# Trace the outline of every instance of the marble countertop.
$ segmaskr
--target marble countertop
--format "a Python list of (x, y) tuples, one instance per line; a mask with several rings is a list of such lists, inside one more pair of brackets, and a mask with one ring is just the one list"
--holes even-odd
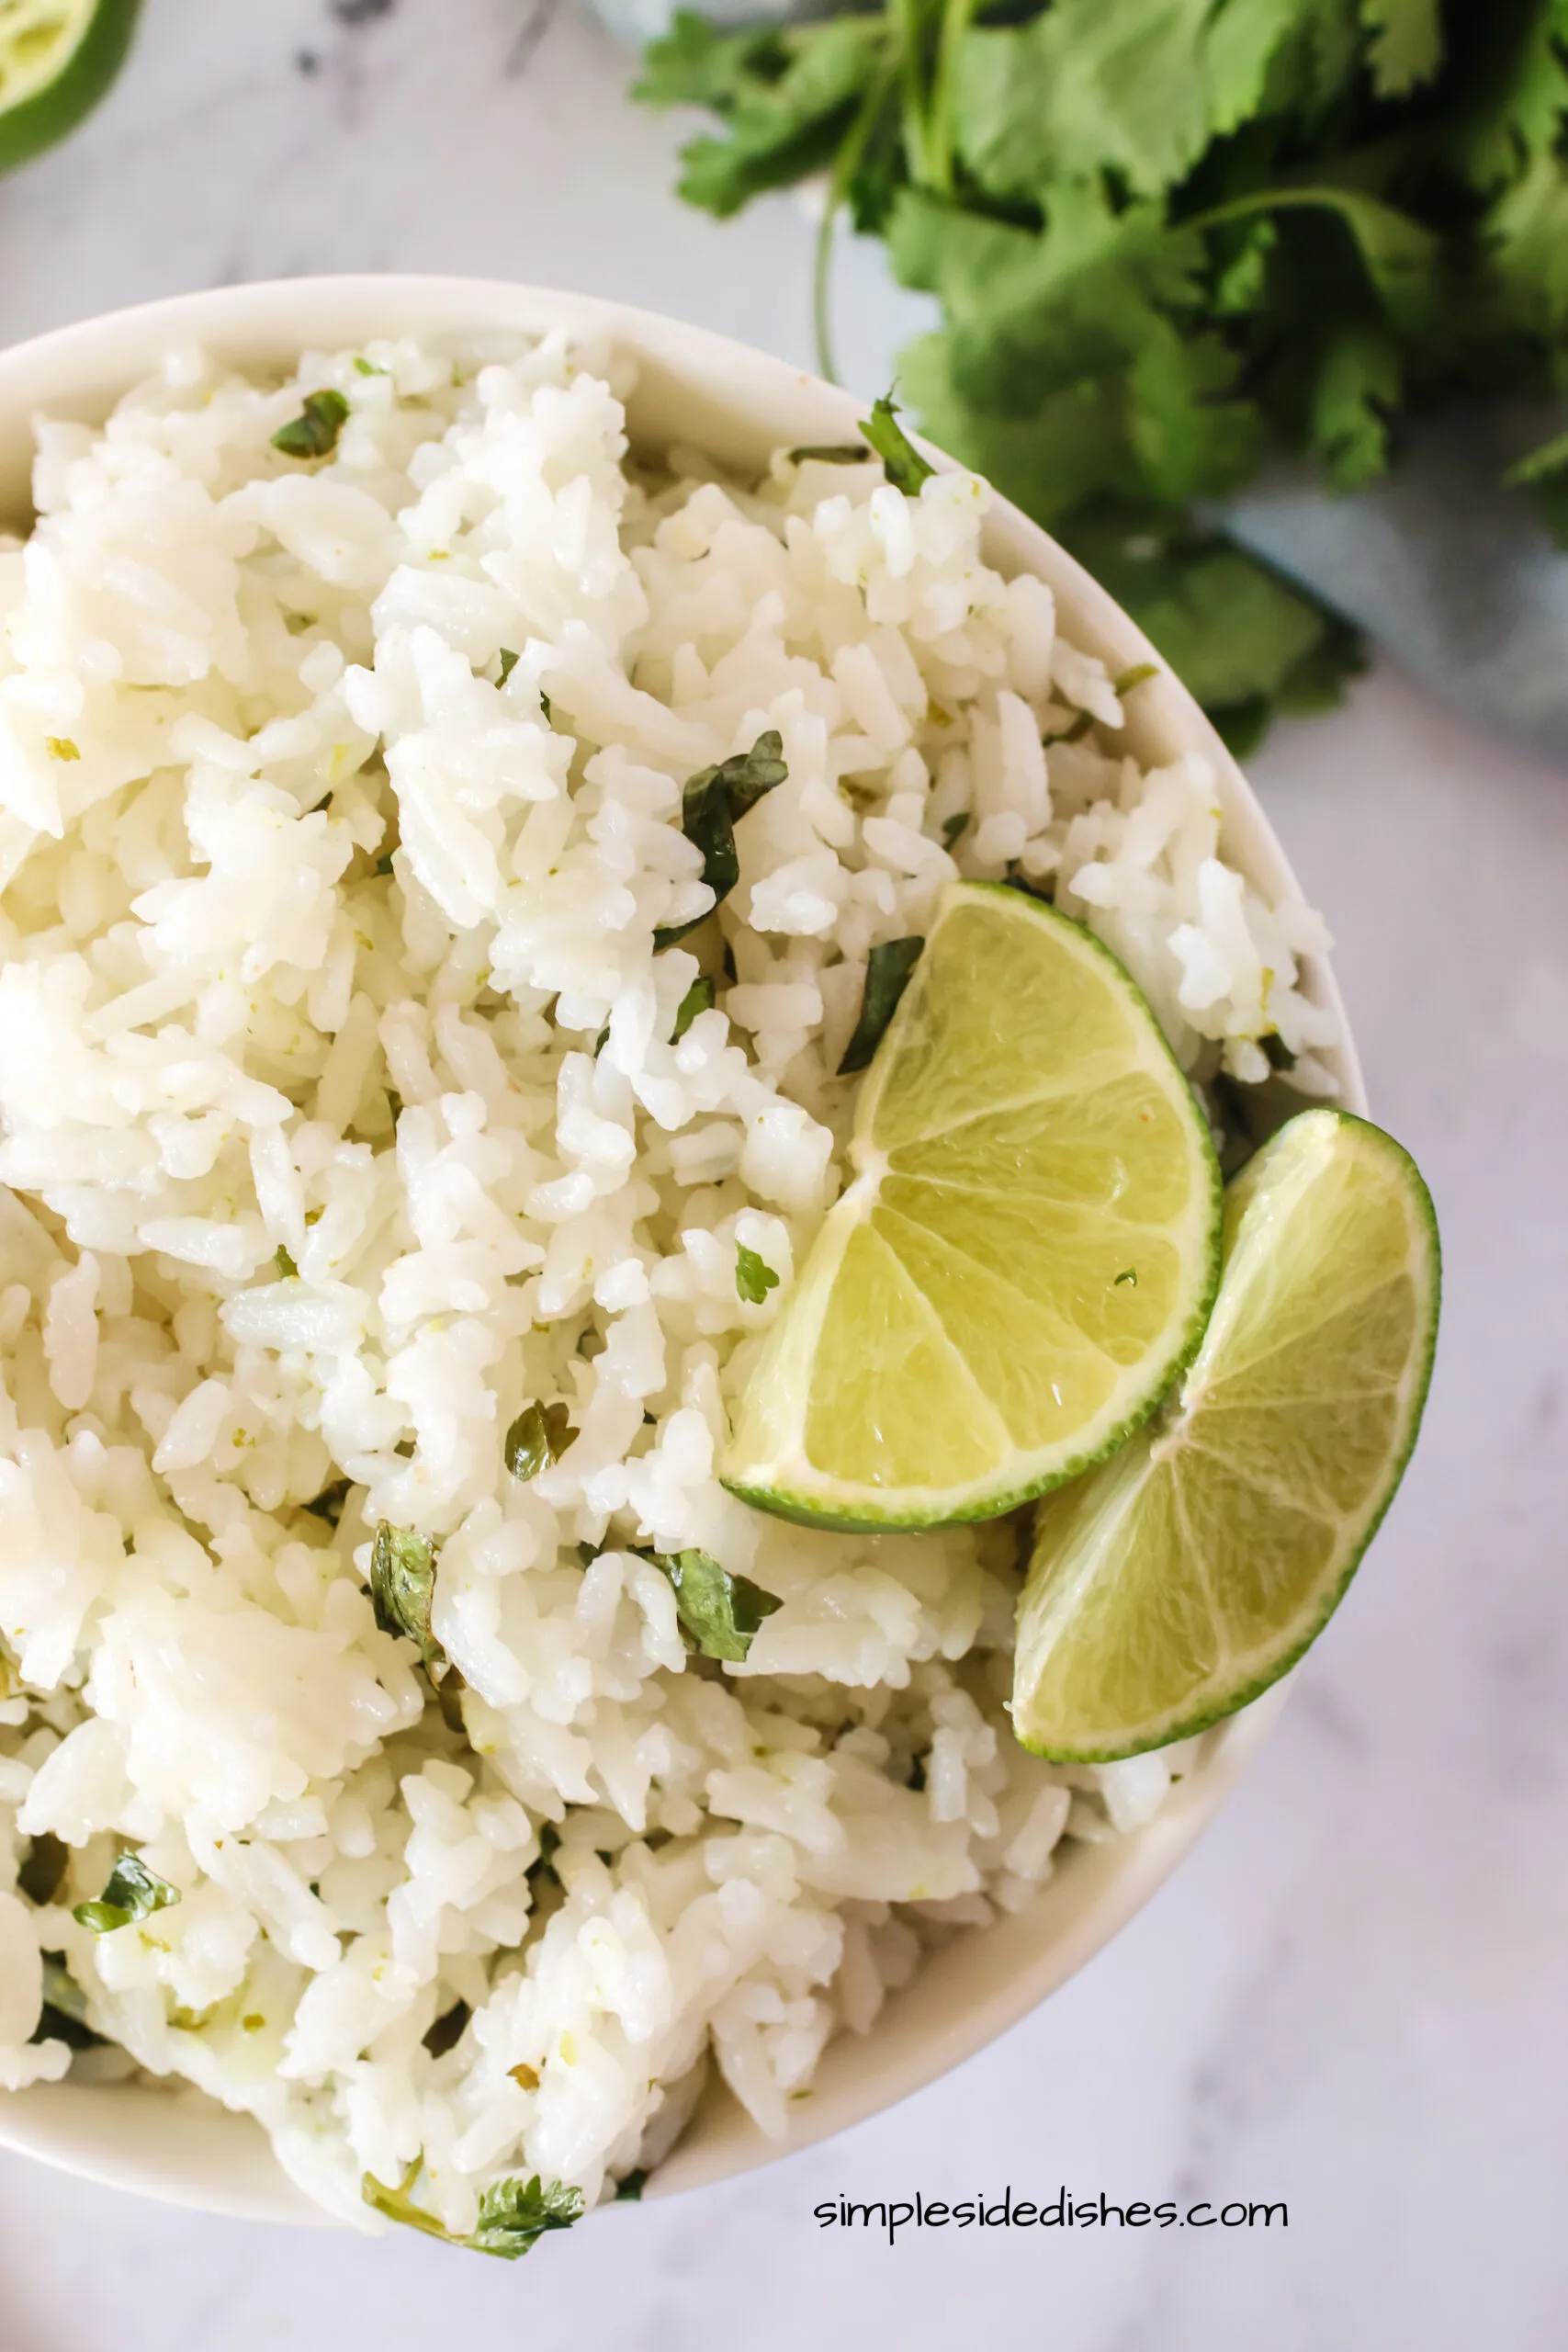
[[(915, 2100), (846, 2136), (698, 2199), (624, 2210), (513, 2271), (400, 2236), (380, 2243), (206, 2221), (90, 2188), (0, 2155), (0, 2345), (14, 2352), (236, 2352), (349, 2345), (412, 2352), (446, 2338), (643, 2352), (783, 2352), (874, 2334), (929, 2352), (960, 2322), (968, 2342), (1049, 2342), (1059, 2352), (1555, 2351), (1568, 2340), (1568, 2244), (1560, 2215), (1568, 2113), (1565, 1629), (1568, 1358), (1568, 777), (1474, 732), (1387, 667), (1334, 716), (1278, 731), (1253, 773), (1307, 888), (1329, 916), (1376, 1112), (1418, 1156), (1438, 1204), (1448, 1267), (1444, 1337), (1422, 1449), (1372, 1555), (1252, 1775), (1178, 1877), (1088, 1972), (1007, 2038)], [(720, 230), (671, 198), (671, 127), (623, 104), (627, 62), (592, 22), (548, 0), (148, 0), (139, 50), (108, 105), (70, 146), (0, 184), (0, 333), (8, 340), (120, 303), (224, 280), (333, 268), (435, 268), (517, 276), (639, 300), (808, 361), (809, 224), (784, 200)], [(1287, 2228), (904, 2233), (896, 2245), (815, 2222), (819, 2200), (1001, 2193), (1287, 2201)], [(845, 374), (875, 391), (909, 316), (869, 251), (849, 254), (840, 278)]]

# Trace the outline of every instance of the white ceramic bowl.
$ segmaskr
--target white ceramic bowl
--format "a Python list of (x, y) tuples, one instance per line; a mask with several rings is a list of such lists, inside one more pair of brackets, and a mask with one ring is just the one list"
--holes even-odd
[[(504, 283), (427, 277), (370, 276), (233, 287), (152, 304), (73, 326), (0, 355), (0, 525), (26, 527), (31, 420), (39, 410), (96, 421), (173, 346), (198, 343), (234, 365), (289, 369), (301, 348), (333, 348), (383, 335), (571, 329), (612, 343), (637, 362), (629, 425), (639, 447), (697, 444), (738, 469), (760, 469), (774, 447), (851, 441), (864, 403), (768, 356), (700, 329), (615, 303)], [(1011, 2026), (1089, 1960), (1154, 1893), (1215, 1812), (1281, 1707), (1283, 1685), (1204, 1738), (1196, 1761), (1154, 1823), (1133, 1837), (1073, 1850), (1031, 1906), (934, 1953), (865, 2037), (843, 2036), (823, 2056), (812, 2098), (793, 2108), (787, 2138), (766, 2142), (721, 2087), (710, 2092), (685, 2137), (649, 2186), (650, 2197), (702, 2186), (829, 2136), (918, 2090)], [(67, 2081), (0, 2098), (0, 2143), (83, 2177), (198, 2209), (258, 2219), (321, 2222), (324, 2218), (281, 2173), (259, 2128), (187, 2088), (84, 2086)], [(1164, 671), (1130, 706), (1127, 746), (1146, 763), (1197, 749), (1218, 771), (1227, 854), (1269, 896), (1295, 887), (1285, 857), (1242, 775), (1189, 694)], [(998, 501), (987, 524), (987, 555), (1003, 572), (1034, 571), (1053, 587), (1066, 634), (1118, 672), (1157, 656), (1128, 618), (1060, 548), (1012, 507)], [(1365, 1107), (1359, 1067), (1348, 1042), (1335, 1064), (1346, 1104)], [(1332, 975), (1321, 966), (1308, 974), (1312, 993), (1341, 1011)]]

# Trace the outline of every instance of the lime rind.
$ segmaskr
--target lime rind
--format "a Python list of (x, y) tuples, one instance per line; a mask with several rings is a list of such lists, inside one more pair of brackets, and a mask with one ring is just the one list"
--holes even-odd
[[(838, 1532), (912, 1530), (995, 1518), (1080, 1476), (1125, 1445), (1182, 1375), (1200, 1348), (1218, 1293), (1224, 1189), (1206, 1118), (1148, 1003), (1117, 956), (1087, 928), (1009, 885), (964, 882), (945, 892), (937, 923), (955, 907), (979, 899), (1010, 921), (1049, 928), (1115, 991), (1141, 1048), (1125, 1068), (1155, 1080), (1184, 1127), (1189, 1174), (1197, 1180), (1184, 1218), (1185, 1300), (1145, 1357), (1069, 1445), (1055, 1444), (1013, 1454), (1000, 1474), (962, 1486), (875, 1487), (819, 1474), (804, 1457), (804, 1439), (812, 1363), (837, 1273), (852, 1235), (876, 1202), (883, 1174), (862, 1174), (829, 1215), (798, 1284), (752, 1375), (722, 1481), (740, 1500), (796, 1523)], [(889, 1079), (921, 1010), (918, 974), (890, 1022), (856, 1105), (856, 1143), (871, 1136)]]
[(51, 48), (39, 46), (36, 56), (17, 55), (18, 38), (32, 30), (26, 10), (0, 10), (0, 171), (8, 170), (39, 155), (72, 132), (109, 90), (130, 50), (141, 0), (66, 0), (63, 6), (31, 12), (43, 31), (52, 20), (60, 25), (59, 36)]
[(1310, 1600), (1273, 1638), (1239, 1656), (1232, 1654), (1205, 1683), (1163, 1713), (1101, 1738), (1054, 1738), (1031, 1721), (1022, 1688), (1043, 1635), (1029, 1626), (1047, 1588), (1062, 1621), (1071, 1620), (1076, 1600), (1106, 1568), (1115, 1529), (1081, 1560), (1073, 1587), (1065, 1589), (1065, 1563), (1055, 1562), (1053, 1580), (1035, 1577), (1050, 1532), (1049, 1510), (1042, 1513), (1031, 1574), (1020, 1609), (1020, 1661), (1013, 1704), (1014, 1731), (1022, 1745), (1049, 1761), (1080, 1764), (1112, 1762), (1200, 1735), (1254, 1702), (1299, 1663), (1337, 1608), (1393, 1501), (1416, 1442), (1434, 1367), (1441, 1289), (1441, 1251), (1436, 1214), (1427, 1188), (1409, 1153), (1384, 1131), (1349, 1113), (1322, 1107), (1300, 1115), (1264, 1146), (1235, 1180), (1226, 1206), (1227, 1261), (1218, 1306), (1175, 1406), (1176, 1430), (1146, 1430), (1133, 1449), (1095, 1474), (1106, 1513), (1130, 1509), (1148, 1484), (1156, 1448), (1181, 1443), (1179, 1422), (1188, 1415), (1190, 1396), (1222, 1359), (1227, 1335), (1233, 1265), (1245, 1276), (1244, 1255), (1277, 1246), (1277, 1235), (1246, 1228), (1247, 1215), (1291, 1156), (1326, 1135), (1384, 1163), (1404, 1211), (1410, 1247), (1405, 1263), (1416, 1289), (1416, 1335), (1394, 1391), (1399, 1404), (1398, 1436), (1388, 1451), (1381, 1478), (1355, 1511), (1344, 1514), (1330, 1568), (1314, 1587)]

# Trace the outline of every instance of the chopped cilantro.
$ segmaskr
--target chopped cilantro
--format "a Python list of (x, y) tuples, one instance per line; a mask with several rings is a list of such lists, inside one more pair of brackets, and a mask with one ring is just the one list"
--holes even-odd
[(1072, 743), (1081, 741), (1089, 732), (1093, 723), (1092, 714), (1086, 710), (1078, 712), (1068, 727), (1044, 739), (1047, 743)]
[(1113, 1279), (1112, 1286), (1126, 1286), (1136, 1287), (1138, 1280), (1136, 1269), (1129, 1267), (1119, 1272)]
[(640, 2201), (644, 2188), (650, 2175), (647, 2169), (638, 2168), (628, 2172), (622, 2177), (616, 2184), (615, 2194), (615, 2201)]
[(777, 729), (769, 729), (760, 736), (749, 752), (733, 754), (712, 770), (704, 773), (705, 780), (722, 791), (733, 821), (739, 821), (764, 795), (787, 779), (788, 768), (783, 755), (782, 737)]
[(301, 1506), (307, 1512), (322, 1520), (329, 1525), (335, 1528), (339, 1522), (353, 1483), (346, 1478), (341, 1478), (326, 1487), (310, 1501)]
[(384, 1521), (378, 1524), (372, 1548), (370, 1589), (376, 1623), (382, 1632), (413, 1639), (426, 1667), (443, 1662), (445, 1654), (430, 1632), (436, 1573), (436, 1552), (431, 1540), (412, 1530), (395, 1529)]
[(753, 1305), (762, 1305), (770, 1292), (779, 1285), (780, 1276), (754, 1251), (743, 1244), (738, 1246), (736, 1283), (738, 1292), (743, 1302)]
[(1266, 1035), (1258, 1041), (1265, 1056), (1273, 1069), (1280, 1072), (1289, 1071), (1295, 1067), (1297, 1057), (1275, 1030)]
[(449, 2234), (434, 2215), (414, 2205), (410, 2193), (422, 2167), (423, 2158), (416, 2158), (397, 2188), (389, 2188), (367, 2172), (362, 2180), (362, 2196), (364, 2202), (390, 2220), (445, 2240), (449, 2240)]
[(43, 2005), (39, 2021), (29, 2040), (36, 2044), (49, 2039), (62, 2040), (73, 2052), (104, 2046), (106, 2039), (88, 2025), (85, 1995), (66, 1966), (63, 1955), (56, 1951), (41, 1952)]
[(700, 1013), (714, 1007), (716, 993), (713, 980), (705, 976), (699, 976), (682, 998), (676, 1012), (671, 1043), (680, 1042)]
[(291, 1254), (285, 1246), (279, 1245), (275, 1253), (275, 1265), (279, 1280), (299, 1279), (299, 1269)]
[(725, 1662), (744, 1662), (761, 1623), (783, 1605), (780, 1600), (742, 1575), (732, 1575), (709, 1555), (693, 1548), (672, 1555), (652, 1555), (674, 1589), (678, 1618), (691, 1644), (705, 1656)]
[(942, 826), (942, 840), (944, 847), (950, 854), (972, 823), (972, 811), (958, 811), (946, 819)]
[[(734, 839), (734, 826), (764, 795), (787, 778), (781, 733), (771, 729), (760, 736), (749, 752), (737, 754), (688, 778), (682, 793), (682, 831), (703, 854), (702, 880), (712, 889), (714, 908), (725, 899), (739, 879), (739, 865)], [(708, 919), (706, 913), (680, 923), (655, 929), (654, 948), (659, 952), (677, 943)]]
[(863, 444), (802, 446), (788, 452), (790, 461), (796, 465), (808, 461), (813, 461), (839, 465), (856, 465), (869, 461), (872, 452), (870, 447)]
[(539, 694), (539, 699), (542, 714), (547, 725), (553, 725), (553, 714), (551, 699), (547, 693), (541, 690)]
[(360, 355), (354, 356), (353, 365), (356, 373), (367, 378), (384, 377), (390, 371)]
[(866, 1069), (907, 987), (925, 944), (923, 936), (912, 935), (879, 944), (871, 948), (860, 1014), (837, 1070), (840, 1077)]
[(1158, 664), (1150, 662), (1144, 662), (1131, 667), (1122, 673), (1113, 682), (1113, 691), (1120, 697), (1125, 697), (1140, 684), (1159, 675)]
[(341, 392), (332, 389), (313, 391), (305, 396), (301, 414), (280, 428), (272, 436), (272, 446), (286, 457), (309, 461), (329, 456), (335, 449), (342, 428), (350, 414), (349, 403)]
[(505, 1464), (512, 1476), (523, 1484), (532, 1480), (547, 1464), (558, 1460), (579, 1435), (570, 1422), (570, 1408), (558, 1400), (544, 1407), (536, 1402), (526, 1407), (507, 1430), (503, 1448)]
[(886, 481), (909, 497), (918, 496), (924, 482), (932, 478), (935, 469), (915, 450), (897, 421), (897, 410), (890, 393), (875, 401), (870, 418), (860, 426), (863, 436), (883, 461)]
[(432, 2057), (439, 2058), (454, 2048), (461, 2038), (471, 2015), (469, 2004), (459, 1999), (434, 2022), (423, 2038), (423, 2045)]
[(506, 648), (501, 648), (499, 655), (499, 685), (504, 688), (520, 657), (517, 652)]
[(423, 2163), (418, 2157), (397, 2188), (389, 2188), (367, 2173), (362, 2180), (363, 2201), (390, 2220), (467, 2249), (513, 2260), (527, 2253), (546, 2232), (565, 2229), (581, 2218), (583, 2209), (582, 2191), (555, 2180), (545, 2186), (537, 2175), (525, 2181), (520, 2176), (502, 2180), (483, 2193), (474, 2231), (464, 2236), (453, 2236), (434, 2215), (413, 2202), (411, 2192)]
[(78, 1904), (72, 1909), (74, 1919), (96, 1936), (109, 1933), (130, 1924), (139, 1923), (155, 1913), (181, 1902), (180, 1891), (147, 1866), (137, 1854), (125, 1853), (114, 1866), (100, 1898)]
[(525, 2182), (519, 2177), (498, 2182), (482, 2195), (476, 2229), (465, 2242), (471, 2249), (511, 2260), (526, 2254), (547, 2232), (567, 2229), (581, 2218), (585, 2205), (581, 2190), (555, 2181), (542, 2187), (539, 2175)]
[(17, 1886), (34, 1905), (46, 1905), (53, 1901), (62, 1880), (70, 1859), (70, 1847), (51, 1833), (39, 1831), (30, 1839), (25, 1858), (19, 1861), (17, 1873)]

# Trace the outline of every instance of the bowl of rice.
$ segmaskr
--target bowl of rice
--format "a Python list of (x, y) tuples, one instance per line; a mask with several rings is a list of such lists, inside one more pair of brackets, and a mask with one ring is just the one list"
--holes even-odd
[[(855, 2122), (953, 2066), (1049, 1995), (1145, 1902), (1214, 1812), (1279, 1707), (1278, 1691), (1183, 1748), (1069, 1770), (1025, 1753), (1007, 1720), (1018, 1522), (875, 1534), (814, 1531), (750, 1510), (715, 1475), (730, 1412), (840, 1181), (854, 1083), (837, 1075), (875, 944), (919, 930), (955, 876), (1021, 882), (1093, 928), (1137, 979), (1217, 1128), (1258, 1135), (1313, 1095), (1363, 1106), (1323, 932), (1238, 770), (1194, 704), (1111, 601), (1038, 529), (947, 459), (908, 497), (857, 450), (864, 404), (754, 350), (620, 306), (505, 284), (374, 277), (226, 288), (69, 328), (0, 361), (0, 2142), (96, 2179), (220, 2212), (383, 2229), (398, 2219), (477, 2244), (506, 2185), (528, 2182), (542, 2229), (616, 2196), (698, 2187)], [(735, 824), (739, 879), (717, 910), (682, 824), (682, 781), (776, 733), (785, 777)], [(693, 1652), (661, 1564), (694, 1546), (765, 1597), (739, 1657)], [(389, 1629), (372, 1594), (380, 1547), (426, 1584), (429, 1650)]]

